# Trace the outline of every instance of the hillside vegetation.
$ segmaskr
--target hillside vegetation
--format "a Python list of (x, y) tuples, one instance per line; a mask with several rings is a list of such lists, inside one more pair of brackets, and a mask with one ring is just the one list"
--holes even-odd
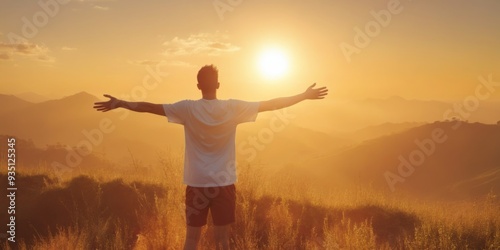
[[(307, 179), (296, 178), (291, 175), (267, 175), (265, 169), (256, 165), (240, 165), (237, 207), (237, 221), (233, 228), (232, 244), (237, 249), (432, 249), (500, 249), (500, 213), (497, 199), (492, 194), (472, 202), (425, 202), (379, 193), (362, 187), (322, 189)], [(20, 241), (15, 245), (23, 249), (181, 249), (184, 240), (185, 220), (183, 210), (184, 187), (181, 181), (182, 167), (180, 157), (175, 154), (158, 159), (158, 165), (147, 168), (132, 165), (126, 166), (119, 172), (97, 167), (77, 172), (64, 179), (58, 179), (52, 169), (42, 167), (25, 171), (19, 170), (17, 182), (19, 189), (17, 234)], [(209, 226), (203, 236), (203, 249), (214, 249)], [(6, 176), (3, 172), (0, 176), (0, 184), (5, 185)], [(6, 207), (6, 200), (2, 199), (1, 206)], [(4, 244), (5, 249), (13, 249), (8, 244)]]

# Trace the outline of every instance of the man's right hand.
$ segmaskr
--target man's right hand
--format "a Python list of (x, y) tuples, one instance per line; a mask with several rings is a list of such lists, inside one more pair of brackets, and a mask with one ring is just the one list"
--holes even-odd
[(316, 83), (315, 83), (308, 87), (304, 93), (305, 99), (324, 99), (327, 94), (328, 94), (328, 90), (327, 87), (323, 87), (315, 89), (314, 88), (316, 85)]
[(118, 103), (119, 105), (120, 100), (110, 95), (106, 94), (104, 94), (104, 97), (106, 97), (110, 99), (110, 100), (103, 102), (98, 102), (94, 103), (94, 108), (98, 111), (107, 112), (107, 111), (115, 109), (119, 107)]

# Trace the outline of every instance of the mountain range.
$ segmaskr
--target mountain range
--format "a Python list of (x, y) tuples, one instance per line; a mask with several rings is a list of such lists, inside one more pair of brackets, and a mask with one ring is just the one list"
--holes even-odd
[[(284, 123), (283, 128), (278, 131), (271, 130), (271, 120), (281, 115), (272, 113), (259, 115), (258, 122), (240, 125), (237, 136), (237, 150), (240, 160), (273, 165), (283, 169), (291, 164), (299, 166), (305, 174), (335, 185), (358, 183), (389, 192), (408, 192), (424, 197), (444, 197), (469, 198), (490, 193), (500, 194), (500, 126), (493, 124), (498, 118), (500, 106), (493, 102), (485, 102), (467, 119), (443, 120), (443, 110), (449, 109), (453, 104), (434, 101), (417, 101), (394, 97), (385, 100), (371, 99), (360, 101), (345, 102), (341, 105), (324, 108), (332, 114), (318, 118), (299, 107), (293, 110), (298, 118)], [(160, 154), (171, 149), (181, 152), (184, 144), (183, 130), (181, 126), (168, 123), (165, 117), (137, 113), (120, 110), (104, 113), (95, 111), (91, 106), (100, 99), (84, 91), (61, 99), (43, 101), (38, 103), (27, 101), (12, 95), (0, 95), (0, 118), (2, 122), (0, 134), (32, 140), (38, 148), (56, 144), (65, 145), (69, 148), (90, 147), (91, 151), (120, 164), (130, 164), (131, 159), (140, 159), (141, 164), (152, 164), (158, 160)], [(343, 122), (350, 125), (350, 130), (341, 133), (338, 128), (328, 131), (330, 122), (332, 129)], [(443, 142), (432, 142), (435, 131), (443, 131), (441, 136), (447, 139)], [(307, 123), (319, 119), (323, 130)], [(429, 149), (431, 153), (425, 151), (426, 144)], [(308, 116), (312, 119), (301, 119)]]
[(455, 121), (453, 122), (435, 122), (412, 128), (401, 132), (383, 136), (310, 160), (308, 165), (319, 166), (321, 175), (328, 176), (330, 182), (344, 183), (355, 182), (390, 192), (402, 191), (429, 198), (470, 198), (486, 195), (491, 192), (496, 195), (500, 194), (500, 125), (492, 125)]

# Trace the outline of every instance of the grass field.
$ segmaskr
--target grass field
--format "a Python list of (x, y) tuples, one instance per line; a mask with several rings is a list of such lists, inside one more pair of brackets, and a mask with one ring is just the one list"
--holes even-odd
[[(237, 189), (237, 221), (234, 226), (231, 242), (235, 249), (500, 249), (500, 210), (495, 196), (483, 197), (474, 201), (452, 202), (435, 202), (415, 200), (396, 194), (384, 194), (363, 187), (335, 188), (326, 189), (316, 186), (312, 180), (297, 178), (293, 174), (286, 176), (266, 175), (266, 168), (256, 165), (240, 165)], [(22, 240), (14, 245), (2, 244), (3, 249), (181, 249), (183, 245), (185, 225), (183, 198), (185, 188), (182, 182), (182, 165), (179, 157), (161, 158), (156, 166), (142, 167), (137, 161), (127, 166), (104, 169), (76, 169), (59, 180), (52, 170), (42, 167), (30, 170), (17, 169), (17, 184), (19, 191), (17, 206), (17, 239)], [(209, 225), (203, 233), (202, 249), (213, 249), (212, 229)], [(7, 178), (2, 171), (1, 182)]]

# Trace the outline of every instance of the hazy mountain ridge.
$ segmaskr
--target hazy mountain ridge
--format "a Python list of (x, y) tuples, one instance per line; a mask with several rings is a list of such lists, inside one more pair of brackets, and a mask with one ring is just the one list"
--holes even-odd
[(24, 138), (31, 139), (39, 146), (46, 144), (55, 144), (58, 142), (70, 144), (77, 142), (76, 135), (85, 127), (90, 127), (93, 122), (88, 107), (91, 107), (92, 103), (98, 99), (86, 93), (82, 92), (75, 95), (56, 100), (51, 100), (36, 104), (29, 105), (14, 108), (9, 112), (2, 115), (3, 124), (1, 133), (6, 134), (18, 135)]
[[(334, 135), (299, 126), (297, 119), (282, 123), (279, 130), (273, 131), (270, 124), (273, 115), (260, 117), (256, 123), (242, 125), (238, 130), (237, 144), (238, 159), (252, 163), (262, 163), (280, 165), (291, 170), (290, 166), (305, 175), (310, 174), (321, 177), (328, 176), (326, 183), (346, 184), (354, 182), (361, 183), (388, 190), (389, 185), (385, 175), (388, 171), (402, 178), (392, 186), (397, 190), (414, 192), (420, 195), (433, 196), (454, 193), (459, 197), (484, 194), (490, 191), (500, 193), (498, 189), (500, 160), (500, 126), (456, 121), (427, 123), (422, 121), (397, 123), (387, 122), (367, 127), (352, 133), (338, 134)], [(0, 114), (3, 122), (0, 133), (32, 140), (38, 147), (59, 144), (78, 147), (90, 142), (94, 153), (105, 156), (113, 161), (118, 160), (129, 165), (132, 157), (144, 161), (157, 161), (160, 152), (171, 149), (182, 151), (184, 140), (182, 127), (168, 123), (165, 117), (142, 114), (121, 110), (104, 113), (96, 112), (91, 106), (100, 99), (84, 91), (64, 98), (37, 103), (30, 103), (11, 96), (0, 95), (0, 104), (9, 104), (10, 111)], [(400, 156), (408, 161), (410, 154), (416, 150), (421, 150), (415, 141), (426, 141), (437, 128), (445, 131), (447, 139), (444, 143), (435, 143), (435, 152), (425, 156), (425, 162), (415, 167), (412, 174), (406, 177), (398, 173), (398, 167), (401, 163)], [(102, 131), (103, 121), (111, 132)], [(383, 100), (367, 100), (368, 103), (383, 102)], [(404, 102), (408, 100), (396, 98), (393, 102)], [(459, 122), (460, 127), (453, 129)]]
[(17, 94), (15, 96), (29, 102), (35, 103), (39, 103), (50, 100), (51, 99), (47, 97), (33, 92), (25, 92)]
[[(15, 138), (14, 146), (16, 154), (16, 167), (17, 171), (48, 171), (51, 175), (58, 177), (62, 177), (70, 173), (73, 175), (77, 175), (83, 169), (89, 169), (98, 166), (102, 168), (110, 169), (123, 170), (123, 166), (117, 166), (103, 156), (96, 153), (86, 151), (86, 148), (77, 149), (77, 148), (59, 144), (53, 145), (48, 145), (43, 148), (36, 147), (32, 141), (17, 137), (13, 137)], [(3, 160), (7, 158), (7, 144), (0, 144), (0, 156)], [(6, 142), (8, 138), (12, 138), (13, 136), (0, 134), (0, 139)], [(84, 158), (80, 152), (85, 152)]]
[(349, 134), (352, 139), (358, 142), (361, 142), (367, 140), (374, 139), (381, 136), (402, 132), (411, 128), (420, 126), (426, 124), (423, 122), (413, 122), (395, 123), (391, 123), (387, 122), (382, 124), (370, 126), (357, 130)]
[[(436, 122), (414, 128), (398, 133), (384, 136), (364, 142), (340, 152), (312, 161), (313, 163), (324, 167), (324, 171), (331, 174), (340, 172), (350, 177), (346, 180), (354, 180), (360, 183), (366, 183), (385, 190), (407, 191), (420, 196), (429, 197), (437, 196), (470, 197), (463, 189), (457, 194), (458, 188), (451, 187), (473, 187), (477, 189), (472, 193), (484, 195), (490, 192), (500, 194), (500, 184), (497, 171), (500, 167), (500, 126), (476, 123), (454, 122)], [(434, 136), (440, 140), (433, 140)]]
[(0, 107), (1, 105), (0, 111), (0, 115), (1, 115), (12, 112), (16, 110), (24, 108), (35, 104), (32, 103), (24, 100), (13, 95), (8, 95), (0, 94)]
[[(74, 95), (27, 106), (18, 107), (13, 111), (3, 115), (0, 118), (6, 121), (1, 128), (0, 133), (4, 134), (15, 135), (21, 138), (30, 139), (39, 147), (57, 144), (75, 146), (83, 142), (92, 142), (93, 135), (99, 143), (93, 146), (94, 151), (105, 154), (115, 160), (120, 159), (127, 161), (133, 156), (137, 158), (148, 159), (156, 161), (159, 152), (168, 148), (173, 149), (182, 149), (184, 143), (183, 128), (175, 124), (169, 124), (165, 117), (132, 112), (122, 109), (104, 113), (95, 111), (92, 107), (94, 102), (99, 101), (99, 98), (85, 92), (81, 92)], [(327, 144), (334, 148), (345, 144), (340, 138), (334, 138), (324, 133), (296, 126), (292, 121), (279, 122), (279, 132), (270, 130), (270, 117), (262, 116), (254, 123), (242, 126), (238, 129), (237, 142), (237, 148), (254, 150), (257, 158), (277, 162), (281, 161), (279, 156), (288, 155), (297, 157), (316, 153), (323, 145)], [(259, 131), (272, 132), (271, 135), (264, 135), (264, 137), (272, 136), (270, 143), (267, 138), (259, 138)], [(249, 136), (257, 138), (257, 147), (253, 146), (249, 140)], [(102, 131), (100, 127), (103, 122), (109, 127), (110, 132)], [(251, 155), (239, 154), (246, 158)], [(97, 134), (103, 135), (101, 139)]]
[[(385, 99), (345, 100), (328, 100), (328, 105), (322, 105), (318, 111), (322, 114), (316, 114), (310, 110), (312, 106), (304, 105), (300, 105), (292, 107), (303, 119), (297, 120), (297, 124), (307, 127), (317, 127), (324, 131), (334, 134), (339, 132), (348, 133), (352, 133), (358, 130), (371, 126), (387, 123), (420, 123), (450, 120), (455, 118), (472, 122), (478, 122), (490, 124), (496, 124), (500, 119), (500, 102), (491, 100), (480, 101), (477, 106), (470, 111), (464, 107), (464, 100), (451, 102), (445, 101), (421, 100), (409, 100), (399, 97), (394, 97)], [(322, 121), (319, 125), (317, 121)]]

